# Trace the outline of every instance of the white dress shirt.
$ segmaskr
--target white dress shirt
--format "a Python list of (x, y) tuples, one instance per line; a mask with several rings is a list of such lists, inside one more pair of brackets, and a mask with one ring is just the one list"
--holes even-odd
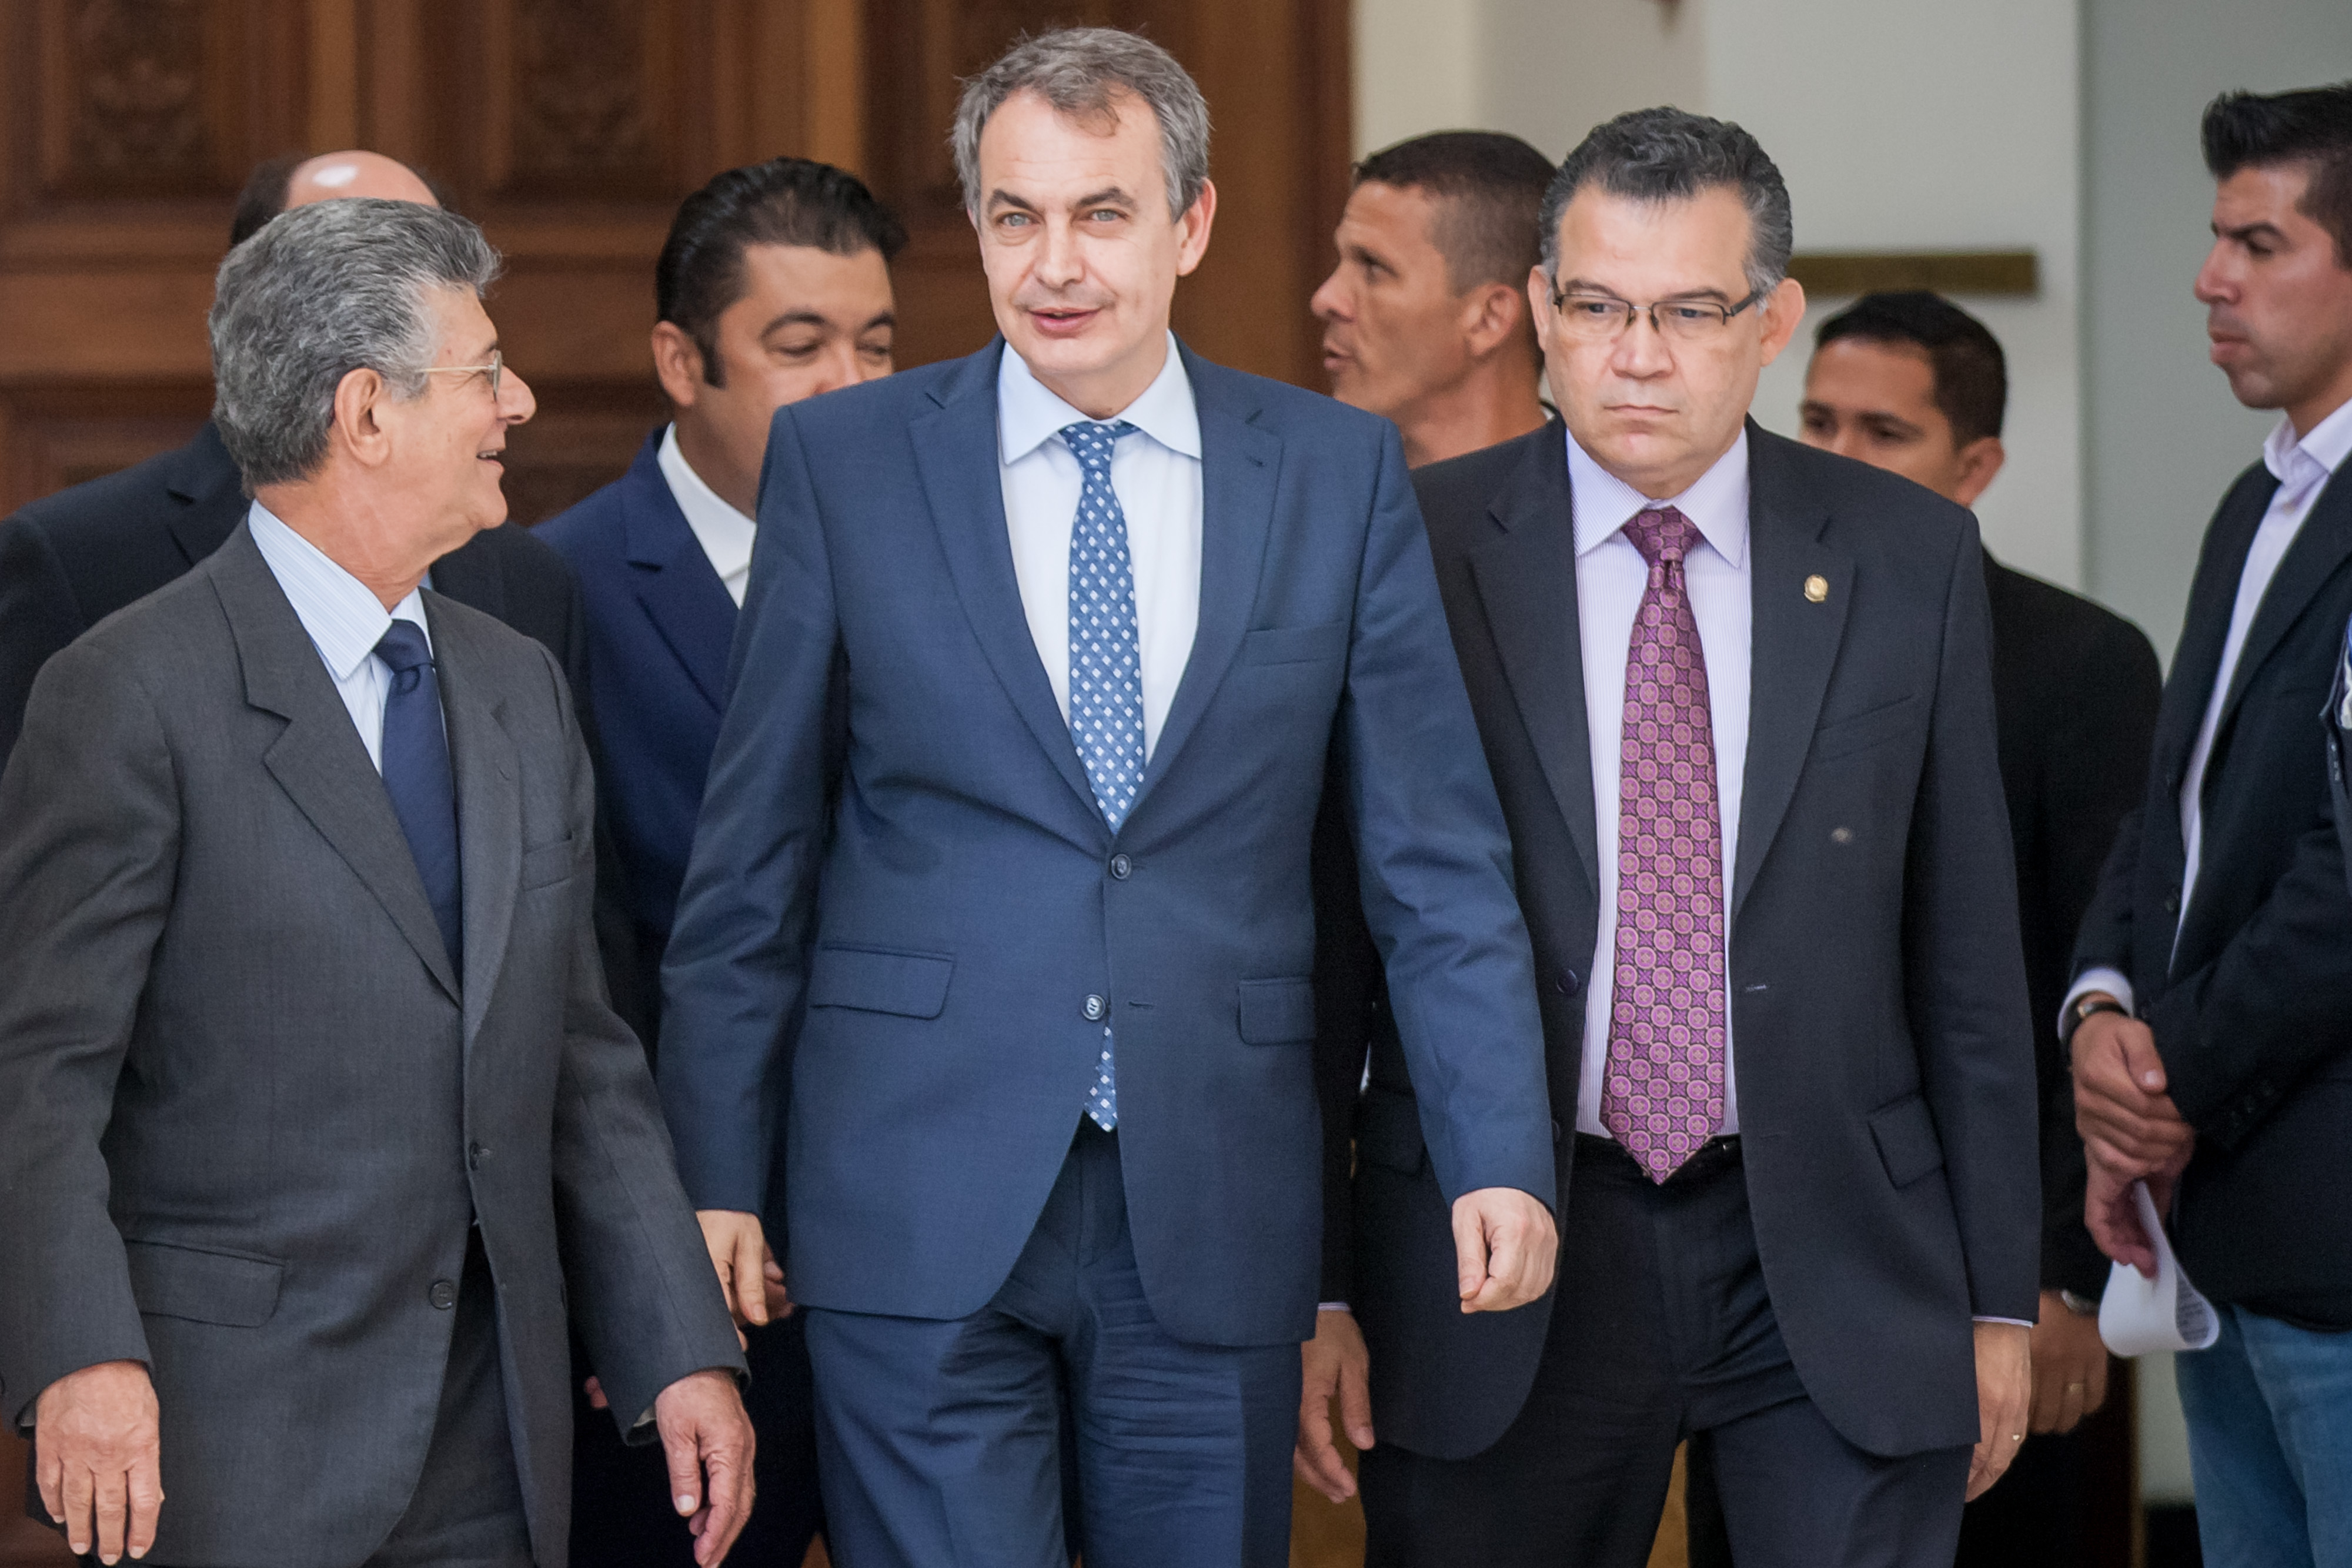
[[(1570, 436), (1567, 444), (1572, 502), (1579, 620), (1596, 822), (1601, 920), (1585, 1005), (1584, 1046), (1577, 1105), (1577, 1130), (1609, 1137), (1601, 1119), (1613, 998), (1623, 701), (1631, 635), (1648, 581), (1649, 565), (1622, 529), (1638, 512), (1672, 505), (1695, 525), (1702, 541), (1685, 556), (1684, 576), (1705, 659), (1717, 768), (1726, 920), (1732, 888), (1748, 729), (1751, 666), (1752, 568), (1748, 548), (1749, 507), (1748, 449), (1744, 429), (1730, 449), (1682, 495), (1661, 500), (1649, 499), (1602, 468)], [(1724, 1134), (1738, 1131), (1727, 972)]]
[(383, 714), (393, 678), (389, 667), (373, 653), (394, 618), (415, 623), (431, 649), (430, 632), (418, 590), (413, 590), (387, 614), (376, 594), (257, 501), (251, 506), (247, 520), (252, 538), (323, 662), (373, 764), (381, 773)]
[(675, 423), (667, 429), (657, 456), (658, 465), (672, 495), (707, 559), (739, 609), (744, 604), (757, 523), (717, 494), (697, 474), (679, 449)]
[[(2194, 894), (2201, 860), (2201, 793), (2211, 750), (2241, 654), (2266, 591), (2324, 487), (2352, 452), (2352, 402), (2337, 408), (2298, 441), (2291, 421), (2283, 416), (2263, 444), (2263, 463), (2279, 483), (2251, 546), (2240, 579), (2220, 664), (2187, 765), (2177, 804), (2186, 860), (2174, 943)], [(2135, 993), (2129, 979), (2115, 969), (2096, 967), (2081, 974), (2064, 998), (2058, 1024), (2063, 1035), (2066, 1013), (2080, 997), (2094, 990), (2112, 994), (2127, 1009), (2135, 1009)]]
[[(1164, 369), (1135, 402), (1111, 417), (1138, 430), (1116, 444), (1110, 480), (1125, 517), (1136, 602), (1147, 760), (1155, 746), (1191, 653), (1198, 621), (1203, 506), (1200, 432), (1196, 403), (1171, 332)], [(1063, 716), (1068, 716), (1068, 581), (1071, 537), (1085, 479), (1081, 465), (1058, 434), (1066, 425), (1089, 419), (1039, 382), (1018, 354), (1008, 347), (1002, 355), (998, 385), (1001, 481), (1013, 562), (1027, 623)]]

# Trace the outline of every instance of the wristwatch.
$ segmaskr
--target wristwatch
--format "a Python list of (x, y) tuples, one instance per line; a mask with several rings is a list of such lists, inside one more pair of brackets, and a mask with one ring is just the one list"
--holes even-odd
[(2084, 995), (2068, 1009), (2061, 1044), (2070, 1044), (2073, 1034), (2091, 1017), (2103, 1013), (2111, 1013), (2129, 1017), (2129, 1011), (2121, 1003), (2110, 997), (2096, 992)]
[(2101, 1309), (2101, 1303), (2098, 1300), (2083, 1296), (2070, 1290), (2062, 1289), (2059, 1292), (2063, 1305), (2074, 1315), (2088, 1317), (2097, 1315)]

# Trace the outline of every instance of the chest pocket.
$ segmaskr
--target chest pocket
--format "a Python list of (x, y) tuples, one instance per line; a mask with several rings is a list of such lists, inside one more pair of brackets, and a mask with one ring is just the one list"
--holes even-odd
[(1249, 665), (1271, 665), (1328, 662), (1341, 658), (1347, 651), (1350, 624), (1342, 622), (1312, 626), (1265, 628), (1245, 634), (1239, 655), (1239, 663)]

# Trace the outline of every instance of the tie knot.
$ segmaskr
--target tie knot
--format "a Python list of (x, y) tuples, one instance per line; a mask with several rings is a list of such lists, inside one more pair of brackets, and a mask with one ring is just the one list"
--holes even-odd
[(1069, 449), (1086, 469), (1092, 470), (1107, 469), (1118, 440), (1137, 428), (1125, 421), (1103, 422), (1081, 421), (1066, 426), (1059, 432)]
[(1662, 559), (1683, 560), (1696, 528), (1690, 519), (1673, 507), (1643, 509), (1623, 527), (1626, 535), (1651, 566), (1655, 567)]
[(414, 622), (394, 618), (373, 651), (395, 674), (404, 674), (431, 664), (431, 654), (424, 630)]

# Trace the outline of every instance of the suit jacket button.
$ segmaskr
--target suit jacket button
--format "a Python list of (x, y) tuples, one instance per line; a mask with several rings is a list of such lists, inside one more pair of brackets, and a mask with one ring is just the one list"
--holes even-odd
[(1556, 976), (1554, 988), (1559, 994), (1565, 996), (1574, 996), (1579, 988), (1579, 977), (1573, 970), (1562, 970)]
[(1127, 880), (1132, 873), (1132, 862), (1128, 854), (1120, 853), (1111, 857), (1108, 868), (1112, 878), (1118, 880)]
[(1083, 1007), (1083, 1013), (1086, 1019), (1091, 1022), (1100, 1022), (1107, 1015), (1108, 1004), (1105, 998), (1099, 995), (1090, 995), (1086, 998)]
[(2167, 915), (2178, 915), (2179, 908), (2179, 896), (2178, 891), (2167, 893), (2163, 902), (2163, 906)]
[(446, 1311), (453, 1308), (457, 1299), (457, 1286), (446, 1279), (434, 1281), (428, 1292), (428, 1299), (434, 1308)]
[(467, 1162), (470, 1168), (478, 1169), (490, 1160), (492, 1152), (488, 1145), (474, 1142), (467, 1146)]

